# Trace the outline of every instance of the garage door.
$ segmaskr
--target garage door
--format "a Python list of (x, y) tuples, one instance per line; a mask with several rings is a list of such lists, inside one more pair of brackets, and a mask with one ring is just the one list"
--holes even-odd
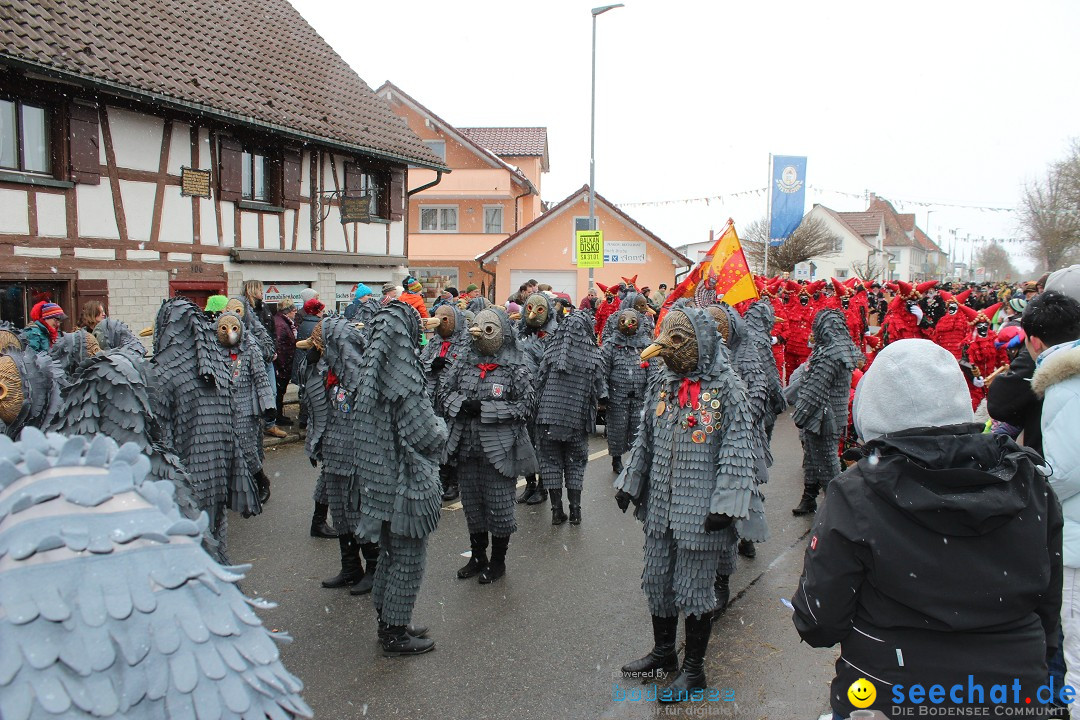
[(511, 270), (511, 291), (516, 292), (519, 287), (530, 279), (534, 279), (541, 284), (550, 284), (554, 291), (566, 293), (576, 302), (577, 284), (577, 272), (561, 270)]

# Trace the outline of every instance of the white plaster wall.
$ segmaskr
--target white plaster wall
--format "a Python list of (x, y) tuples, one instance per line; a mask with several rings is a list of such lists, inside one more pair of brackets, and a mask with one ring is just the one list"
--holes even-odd
[(258, 214), (254, 212), (245, 212), (241, 211), (241, 238), (240, 247), (251, 248), (259, 248), (258, 223)]
[(204, 169), (208, 169), (212, 168), (209, 138), (209, 129), (200, 128), (199, 133), (199, 168)]
[(105, 149), (104, 136), (102, 126), (99, 121), (98, 129), (99, 131), (98, 145), (99, 153), (99, 165), (107, 165), (107, 158)]
[(155, 200), (156, 186), (151, 183), (118, 180), (121, 194), (129, 239), (135, 241), (149, 241), (151, 232), (153, 211)]
[(107, 107), (108, 119), (118, 167), (157, 172), (159, 165), (164, 120), (160, 118), (113, 107)]
[(280, 232), (282, 215), (274, 213), (265, 213), (263, 219), (263, 237), (266, 248), (272, 249), (281, 247)]
[(395, 255), (405, 255), (405, 223), (403, 222), (393, 222), (390, 226), (390, 254)]
[(310, 196), (310, 164), (311, 152), (304, 150), (301, 154), (301, 195), (306, 197)]
[(49, 193), (37, 193), (37, 202), (38, 235), (49, 237), (62, 237), (67, 236), (65, 196)]
[(282, 216), (282, 221), (285, 232), (285, 249), (292, 250), (294, 220), (295, 222), (296, 211), (291, 209), (286, 209)]
[(29, 231), (28, 199), (26, 191), (2, 189), (0, 193), (0, 232), (27, 235)]
[(232, 203), (221, 203), (222, 243), (224, 247), (233, 247), (235, 244), (234, 212)]
[(174, 122), (172, 132), (167, 169), (168, 174), (180, 176), (182, 166), (191, 166), (191, 149), (190, 126), (186, 124)]
[(117, 228), (110, 183), (104, 179), (97, 185), (76, 184), (76, 188), (78, 208), (77, 212), (79, 235), (83, 237), (119, 239), (119, 233)]
[(299, 211), (299, 218), (297, 238), (297, 250), (313, 250), (312, 245), (310, 221), (311, 206), (304, 202), (300, 207)]
[(206, 199), (204, 198), (199, 200), (201, 245), (218, 245), (217, 224), (217, 220), (215, 210), (215, 203), (213, 199)]
[(337, 207), (331, 207), (324, 222), (325, 224), (326, 251), (346, 251), (344, 237), (340, 220), (340, 214)]
[(355, 223), (357, 230), (357, 240), (356, 251), (360, 253), (369, 254), (378, 254), (383, 255), (386, 251), (386, 226), (382, 224), (374, 223), (369, 224), (365, 223)]
[(181, 196), (179, 187), (171, 186), (165, 186), (162, 212), (161, 229), (159, 236), (159, 241), (187, 244), (193, 243), (194, 232), (192, 222), (191, 198)]

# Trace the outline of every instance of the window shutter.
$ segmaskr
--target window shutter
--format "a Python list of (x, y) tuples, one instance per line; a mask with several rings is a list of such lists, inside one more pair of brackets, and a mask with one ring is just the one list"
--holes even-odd
[(302, 154), (299, 149), (285, 148), (282, 153), (283, 182), (282, 189), (282, 199), (287, 202), (296, 202), (301, 200)]
[(397, 167), (391, 169), (389, 185), (389, 212), (391, 221), (399, 221), (403, 220), (404, 200), (405, 168)]
[(362, 170), (356, 163), (350, 162), (344, 162), (345, 185), (344, 187), (346, 195), (350, 197), (357, 197), (361, 195), (362, 183), (361, 175), (363, 174)]
[(68, 314), (78, 322), (82, 308), (86, 302), (93, 300), (101, 302), (107, 315), (109, 310), (108, 295), (108, 281), (95, 279), (80, 279), (76, 282), (75, 293), (75, 306)]
[(69, 160), (68, 164), (70, 181), (96, 186), (100, 182), (99, 133), (99, 122), (97, 107), (72, 103), (69, 108)]
[(219, 142), (219, 194), (221, 200), (236, 202), (240, 201), (242, 190), (242, 144), (234, 138), (222, 136)]

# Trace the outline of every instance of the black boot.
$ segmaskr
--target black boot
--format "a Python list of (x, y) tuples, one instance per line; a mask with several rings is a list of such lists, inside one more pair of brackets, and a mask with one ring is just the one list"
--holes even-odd
[(363, 580), (364, 574), (360, 559), (360, 549), (355, 537), (350, 532), (338, 536), (341, 559), (341, 571), (338, 575), (322, 581), (322, 586), (326, 588), (337, 588), (351, 586)]
[(810, 486), (808, 485), (804, 487), (804, 493), (798, 506), (792, 510), (793, 515), (800, 516), (815, 513), (817, 509), (816, 496), (818, 491), (816, 486)]
[(552, 525), (557, 526), (565, 523), (568, 518), (563, 509), (562, 502), (562, 488), (554, 489), (549, 491), (551, 502)]
[(474, 577), (487, 567), (488, 563), (487, 551), (488, 543), (488, 534), (486, 533), (476, 533), (470, 534), (471, 554), (469, 562), (463, 567), (456, 572), (459, 579), (468, 579)]
[[(541, 504), (548, 499), (548, 491), (543, 486), (542, 482), (537, 481), (537, 486), (535, 492), (524, 502), (528, 505), (534, 505)], [(531, 477), (536, 481), (536, 476), (534, 475)]]
[(567, 493), (569, 506), (569, 521), (571, 525), (579, 525), (581, 522), (581, 490), (567, 489)]
[(613, 472), (617, 475), (623, 471), (624, 467), (621, 455), (612, 455), (612, 468)]
[(677, 702), (688, 699), (694, 690), (707, 688), (707, 681), (704, 670), (704, 659), (712, 628), (712, 618), (708, 615), (696, 616), (692, 615), (685, 618), (686, 640), (684, 658), (681, 671), (667, 688), (661, 692), (659, 698), (661, 702)]
[(407, 626), (392, 626), (381, 624), (379, 636), (385, 657), (393, 657), (422, 654), (434, 649), (435, 643), (430, 638), (416, 637), (410, 634)]
[(265, 505), (271, 496), (270, 481), (264, 471), (261, 468), (256, 475), (256, 483), (260, 505)]
[(323, 503), (316, 503), (314, 509), (311, 521), (310, 536), (322, 538), (338, 538), (338, 533), (327, 523), (328, 511), (328, 505)]
[[(429, 632), (429, 628), (425, 626), (417, 626), (410, 623), (406, 628), (407, 634), (415, 638), (425, 638)], [(378, 636), (381, 643), (388, 632), (389, 626), (380, 620), (378, 622)]]
[(730, 599), (729, 576), (717, 574), (714, 584), (714, 589), (717, 599), (717, 604), (712, 614), (711, 619), (719, 618), (725, 611)]
[(440, 478), (443, 490), (441, 497), (443, 502), (451, 502), (458, 499), (460, 493), (457, 478), (457, 468), (454, 466), (442, 466), (440, 469)]
[(366, 566), (363, 578), (350, 589), (350, 595), (357, 596), (370, 593), (373, 587), (377, 567), (379, 559), (380, 549), (378, 543), (362, 543), (360, 547)]
[(754, 542), (742, 538), (739, 543), (738, 550), (739, 554), (749, 559), (752, 559), (756, 557), (756, 547)]
[(505, 558), (510, 536), (500, 536), (492, 535), (492, 549), (491, 558), (487, 565), (479, 574), (478, 581), (481, 584), (489, 584), (501, 578), (505, 573)]
[(624, 665), (622, 669), (624, 676), (640, 677), (644, 683), (646, 679), (656, 679), (657, 671), (672, 672), (678, 669), (678, 657), (675, 649), (678, 621), (678, 615), (670, 617), (652, 616), (652, 623), (654, 639), (654, 647), (650, 653), (644, 657)]
[(526, 477), (526, 486), (522, 493), (517, 498), (516, 502), (519, 504), (527, 503), (536, 493), (538, 489), (538, 484), (537, 477), (534, 473), (533, 475)]

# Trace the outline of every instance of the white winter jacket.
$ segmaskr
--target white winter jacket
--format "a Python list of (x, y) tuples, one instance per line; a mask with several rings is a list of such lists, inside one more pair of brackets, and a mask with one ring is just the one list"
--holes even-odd
[(1037, 360), (1031, 386), (1037, 395), (1044, 397), (1041, 424), (1043, 435), (1043, 454), (1053, 471), (1049, 480), (1061, 503), (1064, 518), (1063, 541), (1063, 562), (1066, 567), (1080, 568), (1080, 340), (1057, 345), (1043, 352)]

